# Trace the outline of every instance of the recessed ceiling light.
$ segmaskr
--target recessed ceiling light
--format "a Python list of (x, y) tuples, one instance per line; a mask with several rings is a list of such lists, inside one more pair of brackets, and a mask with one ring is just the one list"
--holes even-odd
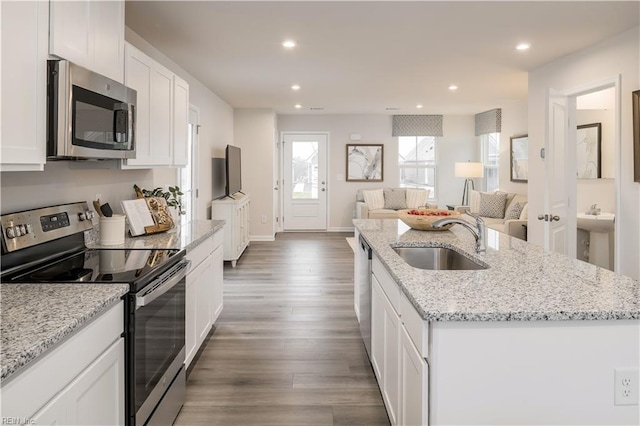
[(296, 104), (294, 107), (297, 109), (301, 109), (302, 107), (302, 105), (300, 104)]
[(423, 106), (422, 104), (418, 104), (417, 106), (416, 104), (416, 108), (420, 109), (424, 107)]
[(296, 46), (296, 42), (292, 40), (285, 40), (282, 44), (283, 47), (290, 49)]
[(531, 47), (529, 43), (523, 42), (524, 43), (519, 43), (516, 47), (517, 50), (522, 51), (527, 50)]
[(454, 91), (458, 89), (458, 86), (456, 85), (452, 85), (454, 84), (451, 85), (447, 88), (451, 91)]
[(296, 91), (300, 89), (301, 88), (300, 85), (295, 84), (291, 86), (292, 91), (293, 90), (297, 90)]

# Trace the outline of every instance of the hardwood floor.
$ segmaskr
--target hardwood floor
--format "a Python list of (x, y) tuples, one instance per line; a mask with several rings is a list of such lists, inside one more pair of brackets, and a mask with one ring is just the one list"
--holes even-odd
[(389, 425), (388, 419), (378, 387), (361, 338), (353, 307), (353, 253), (344, 238), (351, 234), (337, 233), (279, 233), (275, 242), (252, 242), (234, 269), (225, 263), (224, 276), (224, 308), (215, 330), (202, 352), (187, 381), (186, 401), (175, 425)]

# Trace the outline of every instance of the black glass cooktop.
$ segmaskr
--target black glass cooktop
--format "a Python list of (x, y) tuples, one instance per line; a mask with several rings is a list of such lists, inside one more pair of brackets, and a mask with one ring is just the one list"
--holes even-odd
[(178, 261), (184, 256), (184, 252), (176, 249), (153, 250), (131, 249), (89, 249), (67, 257), (29, 270), (16, 273), (13, 277), (3, 278), (3, 282), (26, 283), (77, 283), (139, 283), (151, 279)]

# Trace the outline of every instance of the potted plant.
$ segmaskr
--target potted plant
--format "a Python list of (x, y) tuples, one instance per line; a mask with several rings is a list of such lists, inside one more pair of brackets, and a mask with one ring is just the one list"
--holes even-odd
[(140, 199), (141, 194), (143, 198), (154, 197), (162, 197), (167, 201), (167, 205), (177, 210), (177, 215), (185, 215), (187, 211), (183, 210), (182, 199), (183, 194), (178, 186), (169, 186), (168, 191), (164, 191), (162, 187), (158, 187), (152, 190), (148, 190), (141, 188), (134, 184), (134, 190)]

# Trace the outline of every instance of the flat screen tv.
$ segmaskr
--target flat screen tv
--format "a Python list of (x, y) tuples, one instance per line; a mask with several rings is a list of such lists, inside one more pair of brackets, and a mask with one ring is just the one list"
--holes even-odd
[(240, 148), (231, 145), (227, 145), (226, 150), (226, 195), (230, 196), (242, 190), (241, 173), (241, 152)]
[(226, 162), (225, 158), (212, 158), (212, 198), (213, 200), (221, 198), (226, 196)]

